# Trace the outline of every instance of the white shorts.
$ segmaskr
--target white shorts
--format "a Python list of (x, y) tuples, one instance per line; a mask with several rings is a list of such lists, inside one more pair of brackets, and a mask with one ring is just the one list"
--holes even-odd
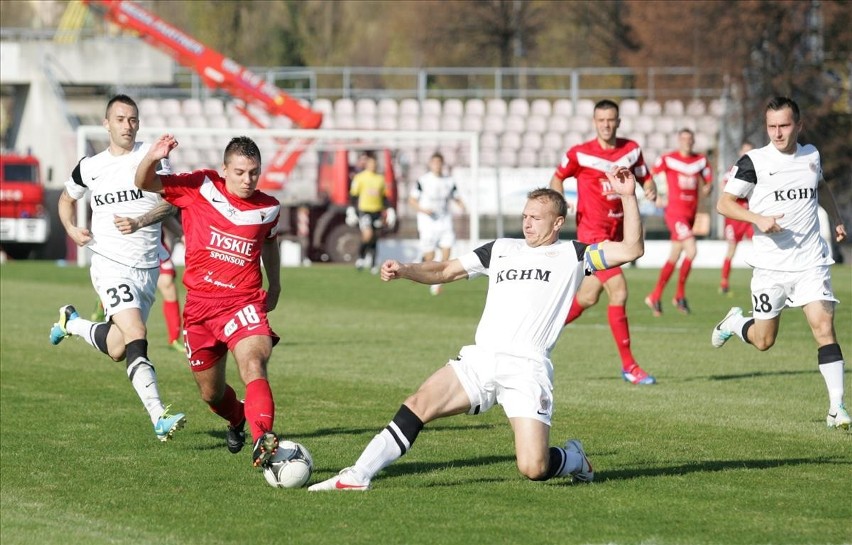
[(537, 419), (550, 427), (553, 410), (553, 369), (551, 361), (547, 358), (534, 359), (501, 353), (493, 353), (473, 345), (462, 347), (458, 359), (449, 362), (469, 397), (471, 408), (468, 414), (474, 415), (484, 413), (496, 404), (500, 404), (508, 418), (521, 417)]
[(761, 320), (767, 320), (778, 316), (785, 307), (800, 307), (815, 301), (831, 301), (837, 303), (832, 290), (830, 270), (830, 266), (820, 266), (802, 271), (789, 272), (754, 268), (751, 284), (753, 311), (753, 318)]
[(452, 221), (452, 216), (448, 215), (435, 219), (430, 218), (424, 214), (418, 214), (417, 222), (419, 237), (419, 245), (421, 253), (431, 252), (438, 248), (451, 248), (455, 243), (455, 236)]
[(103, 305), (107, 318), (125, 309), (138, 308), (142, 315), (143, 322), (147, 321), (148, 316), (155, 299), (160, 267), (149, 269), (140, 269), (126, 266), (111, 260), (98, 254), (93, 254), (91, 260), (90, 274), (93, 285)]

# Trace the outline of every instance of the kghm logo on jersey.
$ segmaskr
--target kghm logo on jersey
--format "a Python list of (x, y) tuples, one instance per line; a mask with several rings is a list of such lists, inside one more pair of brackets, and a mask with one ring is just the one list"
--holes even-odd
[(241, 266), (244, 266), (251, 258), (255, 244), (254, 240), (236, 236), (211, 228), (209, 243), (207, 247), (210, 252), (210, 257), (216, 259)]
[(496, 283), (500, 283), (504, 281), (527, 280), (534, 280), (546, 282), (549, 282), (551, 271), (547, 271), (540, 269), (508, 269), (497, 272)]
[(817, 196), (815, 188), (797, 188), (799, 189), (779, 190), (774, 191), (775, 202), (777, 202), (794, 200), (815, 199)]
[(143, 191), (142, 189), (132, 189), (106, 193), (104, 194), (94, 194), (92, 197), (93, 206), (100, 206), (127, 202), (144, 198)]

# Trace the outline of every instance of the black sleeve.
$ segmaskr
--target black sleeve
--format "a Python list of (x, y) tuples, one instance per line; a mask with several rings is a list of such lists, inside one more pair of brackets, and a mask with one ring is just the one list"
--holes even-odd
[(479, 258), (480, 262), (486, 269), (490, 268), (490, 262), (494, 240), (474, 250), (474, 252)]
[(748, 154), (741, 157), (737, 162), (734, 167), (731, 178), (735, 178), (752, 184), (756, 184), (757, 180), (756, 172), (752, 160)]
[(574, 240), (576, 241), (572, 241), (576, 252), (577, 259), (581, 262), (584, 258), (585, 249), (588, 245), (584, 243)]
[(76, 166), (72, 172), (72, 180), (78, 185), (82, 187), (87, 187), (85, 183), (83, 182), (81, 174), (81, 164), (83, 159), (81, 159)]

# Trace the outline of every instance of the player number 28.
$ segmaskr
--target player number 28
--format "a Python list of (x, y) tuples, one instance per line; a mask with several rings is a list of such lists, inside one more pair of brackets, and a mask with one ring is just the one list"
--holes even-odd
[(772, 306), (769, 300), (769, 295), (764, 293), (757, 295), (753, 295), (753, 309), (762, 312), (769, 312), (772, 310)]
[(115, 307), (122, 302), (128, 302), (133, 301), (134, 297), (130, 290), (130, 287), (126, 284), (122, 284), (115, 287), (106, 289), (106, 291), (110, 299), (109, 304), (111, 308)]

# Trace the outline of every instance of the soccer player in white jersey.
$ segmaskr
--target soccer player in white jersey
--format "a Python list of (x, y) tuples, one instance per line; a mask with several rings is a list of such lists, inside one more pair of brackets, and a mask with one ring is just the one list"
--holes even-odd
[(563, 242), (557, 239), (568, 209), (561, 192), (543, 188), (530, 193), (522, 217), (524, 239), (499, 239), (451, 261), (403, 264), (391, 259), (382, 265), (381, 278), (386, 281), (404, 278), (425, 284), (445, 283), (486, 274), (490, 280), (485, 307), (475, 335), (475, 345), (462, 347), (458, 357), (431, 375), (402, 405), (390, 423), (372, 439), (354, 465), (341, 471), (338, 475), (310, 487), (309, 490), (367, 490), (375, 474), (408, 452), (424, 425), (438, 418), (461, 414), (479, 415), (500, 403), (514, 431), (516, 463), (521, 473), (532, 481), (571, 476), (575, 482), (590, 482), (595, 474), (579, 440), (568, 440), (563, 447), (548, 446), (553, 408), (553, 367), (549, 356), (563, 328), (565, 316), (582, 279), (595, 271), (628, 263), (644, 253), (642, 230), (635, 192), (636, 178), (628, 168), (617, 167), (606, 174), (624, 206), (624, 236), (620, 242), (610, 241), (589, 245), (576, 241)]
[[(770, 142), (767, 146), (747, 152), (731, 170), (724, 191), (717, 202), (717, 210), (726, 217), (754, 223), (753, 250), (746, 262), (754, 268), (751, 283), (753, 318), (745, 318), (740, 307), (733, 307), (711, 333), (711, 344), (718, 349), (734, 335), (761, 351), (771, 349), (777, 337), (782, 309), (801, 306), (818, 346), (817, 361), (829, 394), (829, 410), (826, 420), (828, 427), (848, 429), (852, 421), (844, 404), (844, 362), (834, 329), (834, 308), (837, 301), (831, 287), (830, 265), (834, 263), (829, 248), (819, 232), (818, 203), (829, 213), (835, 226), (835, 238), (840, 243), (847, 234), (834, 198), (823, 178), (819, 152), (813, 145), (799, 145), (797, 139), (802, 127), (798, 105), (788, 97), (776, 97), (768, 103), (765, 113), (766, 126)], [(748, 210), (737, 204), (737, 198), (748, 198)]]
[[(109, 135), (109, 148), (95, 156), (83, 158), (73, 171), (59, 200), (59, 217), (69, 237), (80, 247), (85, 247), (92, 252), (90, 272), (92, 283), (104, 307), (107, 321), (98, 323), (81, 318), (72, 304), (60, 307), (59, 320), (50, 330), (50, 342), (55, 345), (71, 335), (76, 335), (117, 362), (125, 359), (127, 375), (150, 417), (157, 437), (165, 442), (186, 423), (185, 415), (181, 413), (171, 414), (161, 401), (154, 367), (148, 356), (146, 321), (155, 298), (160, 262), (160, 219), (173, 212), (173, 208), (155, 193), (142, 191), (134, 185), (135, 170), (149, 147), (135, 140), (139, 127), (138, 109), (134, 101), (126, 95), (116, 95), (108, 103), (103, 124)], [(144, 216), (151, 224), (129, 235), (123, 235), (114, 222), (117, 216)], [(88, 193), (92, 212), (91, 229), (77, 227), (75, 220), (76, 202)]]
[[(465, 210), (464, 204), (458, 193), (454, 178), (443, 175), (444, 157), (436, 151), (429, 160), (429, 171), (419, 178), (410, 194), (409, 203), (417, 213), (417, 225), (423, 262), (434, 261), (436, 253), (436, 249), (440, 249), (440, 261), (448, 261), (455, 238), (452, 216), (449, 205), (450, 201), (454, 201), (461, 210)], [(433, 295), (439, 295), (441, 284), (430, 285), (430, 290)]]

